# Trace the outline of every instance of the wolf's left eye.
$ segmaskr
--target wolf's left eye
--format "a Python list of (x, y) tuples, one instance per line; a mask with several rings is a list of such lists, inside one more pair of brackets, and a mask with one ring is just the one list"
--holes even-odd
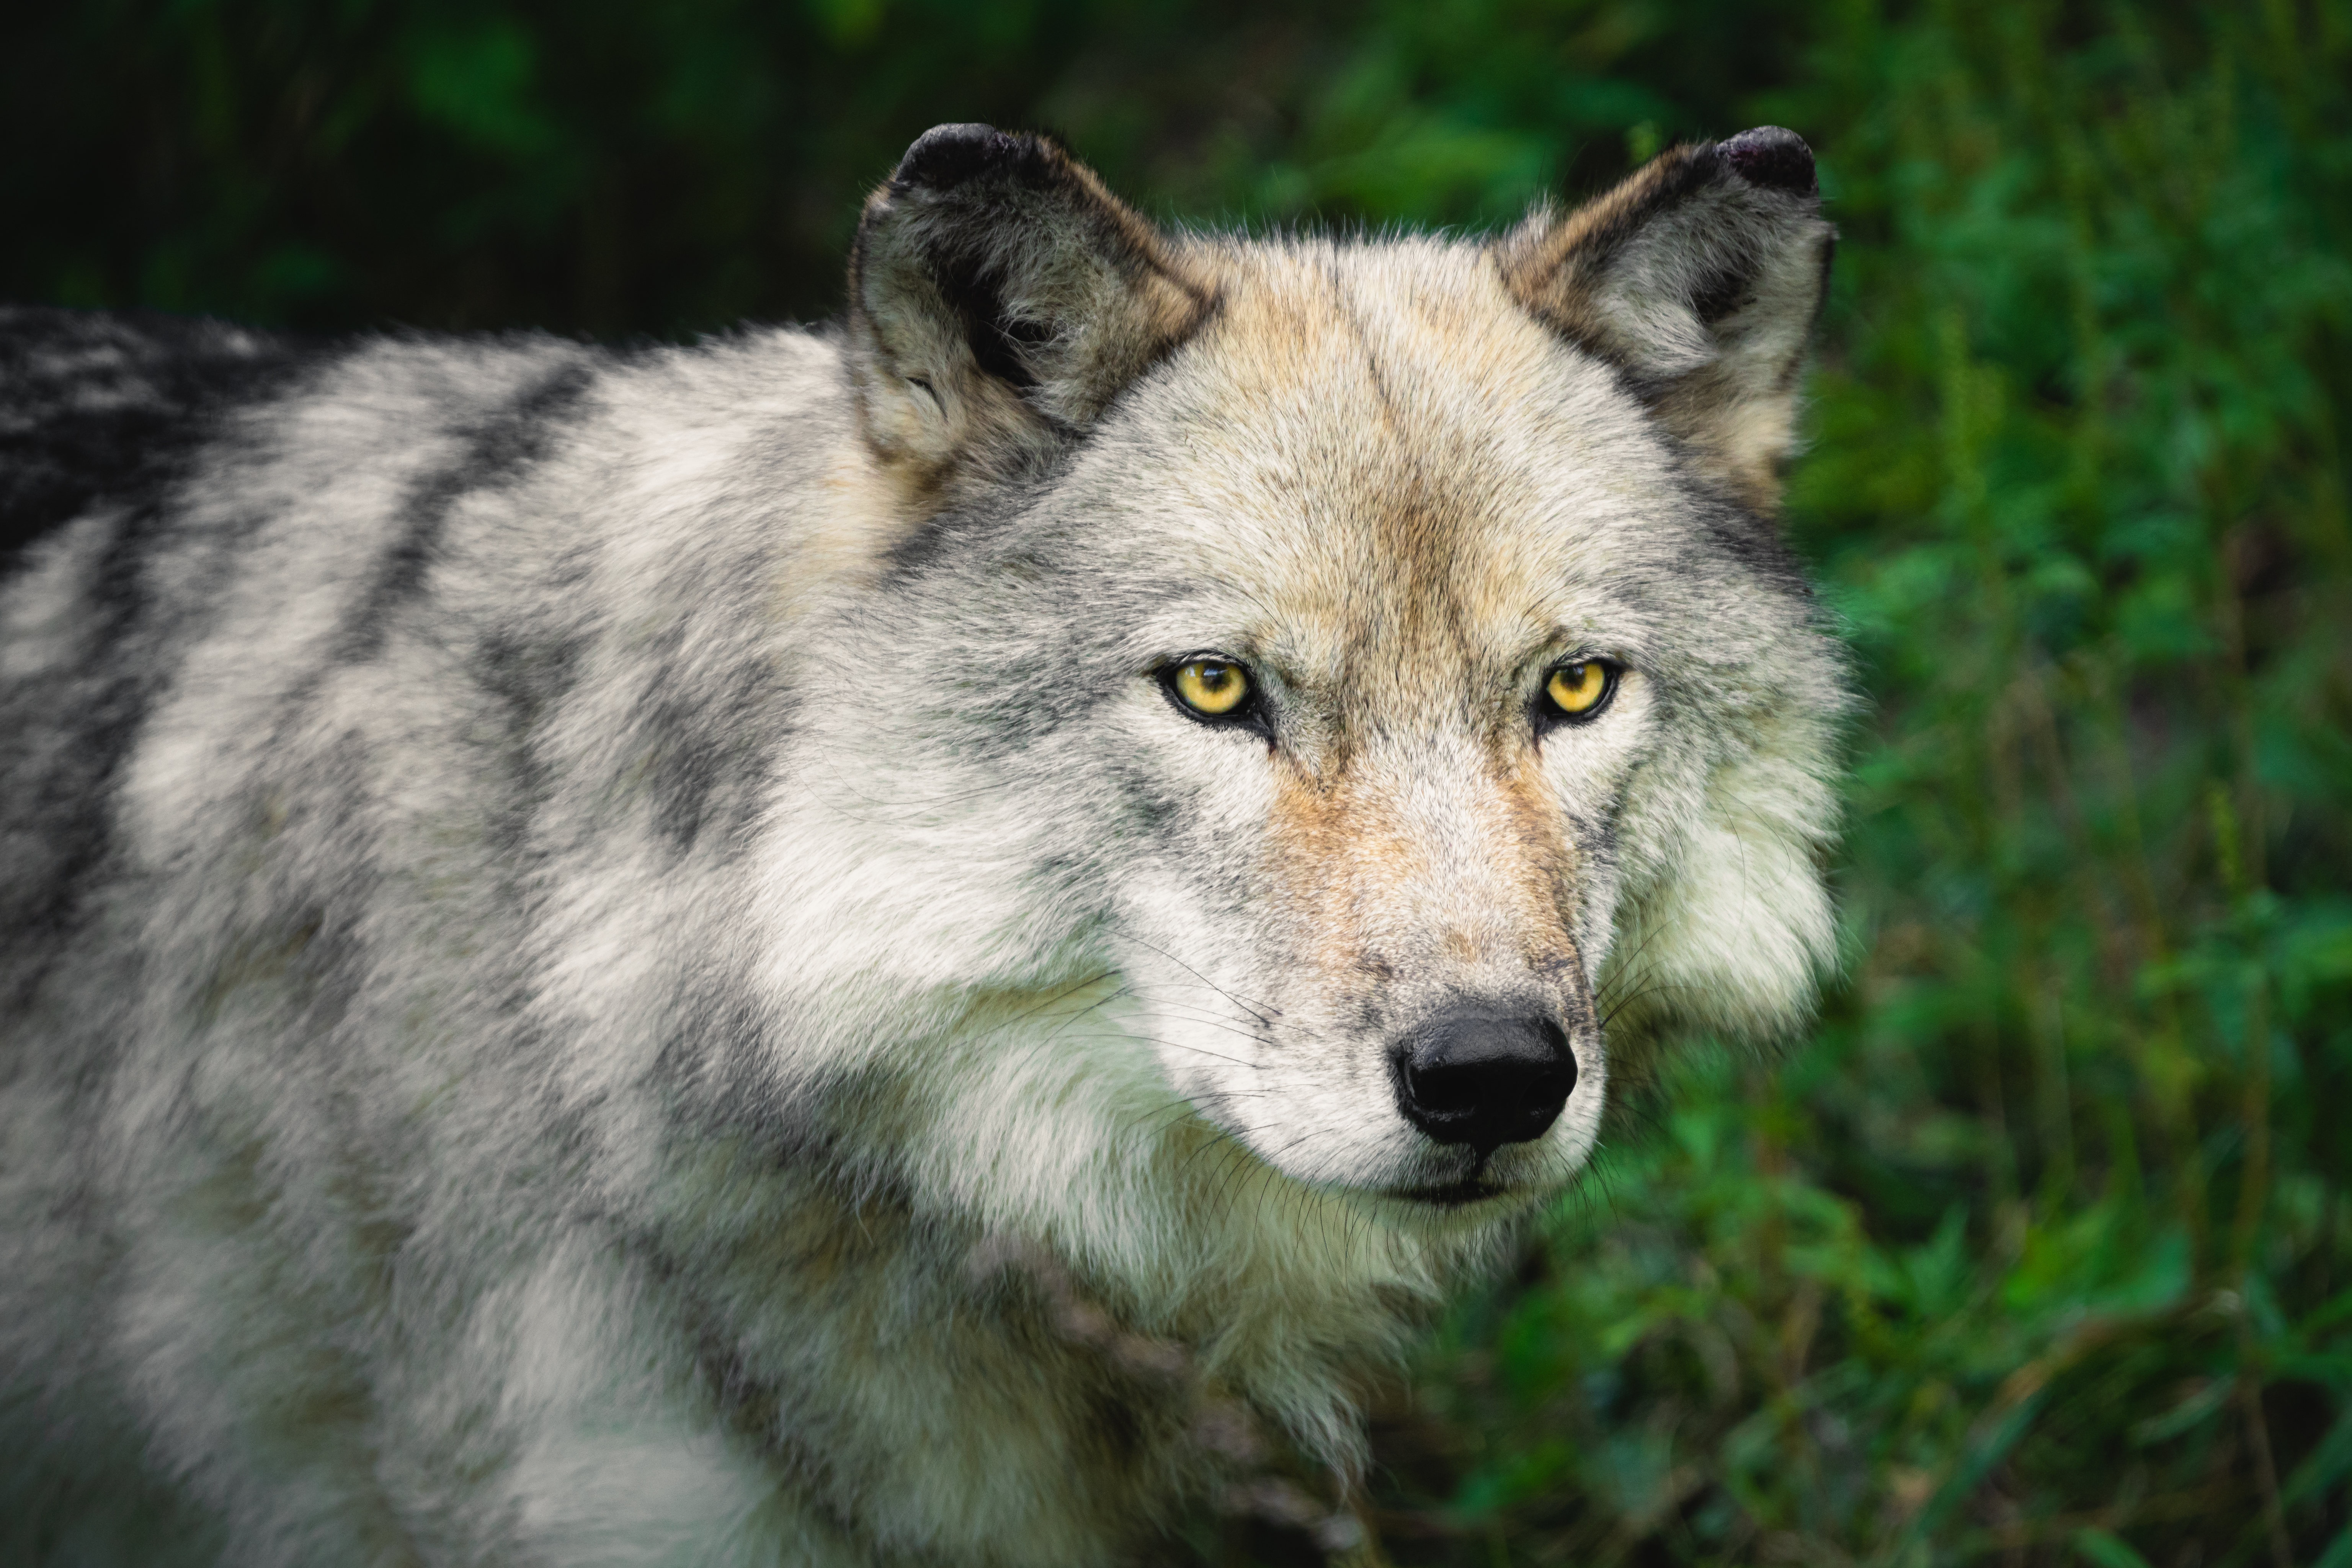
[(1170, 687), (1183, 707), (1204, 718), (1223, 718), (1237, 713), (1248, 698), (1251, 688), (1247, 674), (1234, 662), (1211, 658), (1197, 658), (1177, 666), (1169, 678)]
[(1580, 659), (1559, 666), (1550, 673), (1544, 693), (1554, 718), (1570, 721), (1582, 721), (1594, 717), (1605, 707), (1616, 685), (1616, 667), (1601, 659)]

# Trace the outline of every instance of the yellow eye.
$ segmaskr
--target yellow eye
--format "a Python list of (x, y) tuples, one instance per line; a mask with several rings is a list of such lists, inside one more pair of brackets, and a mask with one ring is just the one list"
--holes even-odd
[(1551, 674), (1545, 691), (1560, 713), (1574, 717), (1594, 712), (1609, 693), (1611, 684), (1608, 666), (1598, 660), (1583, 660), (1561, 666)]
[(1200, 658), (1186, 662), (1176, 670), (1171, 684), (1178, 698), (1192, 710), (1205, 717), (1222, 717), (1234, 712), (1245, 700), (1250, 689), (1248, 678), (1238, 665), (1222, 659)]

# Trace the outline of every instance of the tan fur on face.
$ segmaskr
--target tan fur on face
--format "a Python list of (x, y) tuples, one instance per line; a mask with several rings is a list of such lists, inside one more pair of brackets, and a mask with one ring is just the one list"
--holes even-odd
[(1321, 978), (1291, 977), (1325, 1016), (1391, 1002), (1383, 975), (1410, 975), (1418, 1008), (1452, 985), (1474, 994), (1558, 987), (1561, 1005), (1581, 994), (1575, 839), (1543, 770), (1529, 709), (1534, 681), (1562, 636), (1547, 614), (1570, 540), (1530, 531), (1544, 469), (1578, 451), (1578, 432), (1542, 421), (1540, 449), (1508, 450), (1529, 436), (1523, 401), (1559, 377), (1559, 344), (1503, 292), (1474, 250), (1432, 246), (1348, 253), (1320, 247), (1218, 257), (1223, 309), (1199, 345), (1224, 372), (1200, 420), (1223, 484), (1202, 503), (1251, 525), (1212, 544), (1262, 608), (1260, 659), (1282, 686), (1283, 739), (1267, 758), (1277, 783), (1261, 853), (1269, 915), (1292, 959)]
[(1468, 977), (1486, 966), (1551, 978), (1573, 975), (1580, 964), (1565, 910), (1572, 884), (1573, 856), (1549, 802), (1524, 770), (1506, 759), (1482, 758), (1499, 771), (1465, 781), (1449, 804), (1475, 825), (1475, 868), (1461, 864), (1458, 849), (1399, 826), (1412, 816), (1411, 794), (1429, 782), (1415, 768), (1383, 764), (1377, 752), (1356, 752), (1334, 774), (1318, 778), (1297, 766), (1286, 766), (1266, 836), (1265, 871), (1280, 917), (1302, 939), (1294, 955), (1313, 968), (1329, 1007), (1380, 1001), (1386, 984), (1402, 972)]
[[(1409, 240), (1377, 245), (1193, 246), (1187, 259), (1216, 280), (1221, 308), (1145, 395), (1148, 416), (1186, 460), (1182, 502), (1147, 525), (1171, 583), (1205, 578), (1216, 612), (1170, 622), (1161, 649), (1216, 648), (1260, 671), (1275, 714), (1273, 742), (1232, 735), (1224, 768), (1265, 776), (1255, 816), (1203, 854), (1246, 856), (1253, 874), (1221, 941), (1256, 957), (1230, 984), (1280, 1013), (1273, 1050), (1286, 1076), (1314, 1057), (1344, 1092), (1299, 1082), (1323, 1118), (1385, 1116), (1383, 1055), (1421, 1021), (1457, 1004), (1554, 1016), (1572, 1031), (1588, 1069), (1601, 1065), (1592, 998), (1633, 918), (1624, 985), (1683, 1016), (1775, 1029), (1809, 990), (1810, 973), (1787, 952), (1820, 952), (1825, 906), (1804, 862), (1823, 805), (1811, 760), (1840, 697), (1807, 632), (1713, 542), (1690, 513), (1691, 456), (1609, 361), (1578, 351), (1512, 290), (1491, 248)], [(1692, 837), (1714, 761), (1687, 706), (1696, 700), (1738, 710), (1794, 821), (1741, 820)], [(1613, 703), (1595, 722), (1538, 732), (1536, 707), (1547, 670), (1573, 653), (1607, 656), (1626, 667)], [(1702, 873), (1739, 900), (1740, 921), (1658, 921), (1659, 890)], [(1749, 659), (1782, 661), (1820, 679), (1781, 689)], [(1734, 662), (1690, 668), (1712, 647)], [(1391, 1157), (1364, 1144), (1364, 1172)]]

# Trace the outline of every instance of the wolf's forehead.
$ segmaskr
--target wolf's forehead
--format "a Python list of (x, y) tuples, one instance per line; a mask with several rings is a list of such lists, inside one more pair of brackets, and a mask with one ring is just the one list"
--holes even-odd
[(1187, 521), (1183, 546), (1204, 571), (1244, 585), (1266, 633), (1311, 663), (1381, 652), (1418, 662), (1505, 659), (1610, 597), (1610, 580), (1656, 550), (1673, 482), (1663, 444), (1615, 376), (1527, 315), (1502, 289), (1487, 253), (1474, 245), (1414, 239), (1379, 246), (1293, 245), (1242, 247), (1223, 257), (1221, 311), (1175, 367), (1167, 406)]

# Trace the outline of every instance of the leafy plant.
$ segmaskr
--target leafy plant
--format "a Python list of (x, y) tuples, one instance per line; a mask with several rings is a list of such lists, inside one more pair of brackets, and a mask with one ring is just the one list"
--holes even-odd
[(2181, 14), (2018, 5), (1885, 16), (1857, 5), (1822, 17), (1807, 68), (1762, 105), (1816, 131), (1845, 248), (1817, 388), (1817, 448), (1794, 475), (1791, 528), (1852, 633), (1875, 708), (1858, 738), (1845, 887), (1852, 970), (1812, 1037), (1779, 1068), (1717, 1052), (1665, 1087), (1547, 1235), (1538, 1276), (1465, 1315), (1427, 1372), (1422, 1477), (1406, 1466), (1389, 1533), (1397, 1556), (1455, 1562), (2352, 1563), (2352, 1291), (2347, 1291), (2344, 1110), (2352, 1104), (2352, 761), (2344, 445), (2351, 277), (2346, 11)]

